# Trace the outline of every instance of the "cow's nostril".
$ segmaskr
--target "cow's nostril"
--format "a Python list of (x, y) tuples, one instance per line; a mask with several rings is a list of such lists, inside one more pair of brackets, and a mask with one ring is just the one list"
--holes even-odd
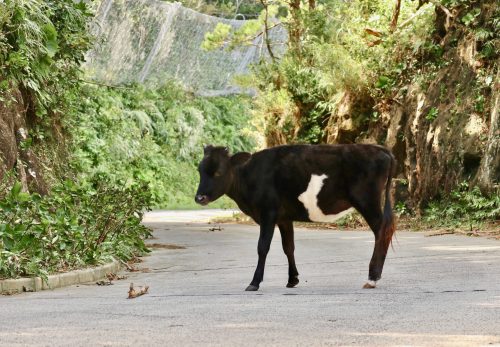
[(202, 203), (206, 202), (207, 198), (207, 196), (205, 195), (196, 195), (195, 200), (198, 203)]

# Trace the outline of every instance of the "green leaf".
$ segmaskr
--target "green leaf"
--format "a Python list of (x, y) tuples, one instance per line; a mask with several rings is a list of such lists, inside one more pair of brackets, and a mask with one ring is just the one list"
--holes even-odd
[(45, 36), (45, 46), (47, 55), (52, 58), (58, 52), (59, 48), (59, 46), (57, 38), (57, 33), (56, 29), (53, 24), (48, 23), (50, 24), (45, 24), (42, 28), (43, 31)]
[(216, 49), (222, 46), (229, 36), (232, 28), (230, 25), (219, 22), (215, 27), (213, 32), (207, 32), (205, 35), (205, 39), (202, 44), (202, 48), (207, 51)]
[(431, 108), (425, 118), (427, 120), (432, 121), (436, 119), (438, 115), (439, 112), (437, 108), (433, 107), (434, 108)]
[(380, 75), (375, 85), (376, 88), (383, 89), (387, 87), (390, 81), (390, 78), (386, 76)]
[(15, 243), (11, 235), (7, 234), (6, 233), (3, 237), (4, 248), (7, 250), (11, 250), (14, 246)]
[(13, 186), (11, 190), (11, 196), (13, 199), (17, 199), (22, 189), (22, 185), (21, 182), (17, 181), (16, 181)]
[(18, 194), (17, 201), (20, 202), (25, 202), (29, 200), (30, 198), (30, 194), (26, 192), (22, 192)]
[(478, 8), (476, 8), (466, 14), (461, 20), (466, 26), (470, 26), (470, 24), (472, 24), (476, 18), (477, 17), (478, 17), (481, 12), (482, 11)]

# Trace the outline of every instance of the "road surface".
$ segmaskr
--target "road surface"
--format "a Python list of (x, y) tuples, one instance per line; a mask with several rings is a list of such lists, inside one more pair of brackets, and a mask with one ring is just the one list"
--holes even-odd
[[(371, 232), (352, 231), (310, 230), (301, 229), (296, 232), (296, 258), (301, 282), (297, 288), (285, 288), (287, 277), (286, 258), (281, 249), (279, 231), (275, 234), (267, 264), (264, 282), (258, 292), (244, 292), (251, 279), (256, 263), (257, 227), (244, 225), (222, 225), (222, 231), (205, 222), (214, 212), (163, 212), (149, 214), (144, 222), (154, 229), (154, 239), (147, 241), (159, 247), (181, 246), (185, 249), (157, 248), (138, 265), (142, 272), (126, 273), (127, 279), (114, 282), (112, 286), (83, 285), (42, 292), (0, 297), (0, 346), (7, 346), (338, 346), (500, 346), (500, 241), (449, 235), (430, 237), (414, 232), (398, 232), (393, 251), (389, 252), (383, 276), (376, 289), (360, 289), (366, 280), (373, 243)], [(130, 300), (126, 299), (130, 282), (139, 285), (150, 285), (149, 294)]]

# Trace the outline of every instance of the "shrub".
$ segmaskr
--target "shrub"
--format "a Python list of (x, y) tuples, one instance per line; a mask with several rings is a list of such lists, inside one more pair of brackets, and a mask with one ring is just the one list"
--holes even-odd
[(464, 226), (472, 228), (475, 224), (476, 226), (486, 221), (500, 220), (500, 195), (494, 194), (488, 197), (482, 194), (480, 189), (476, 186), (470, 190), (468, 182), (463, 182), (453, 191), (448, 195), (439, 200), (431, 202), (424, 212), (424, 221), (430, 223), (434, 226), (442, 226), (457, 227)]
[(53, 188), (50, 195), (42, 196), (21, 191), (21, 184), (17, 181), (0, 202), (0, 277), (39, 276), (45, 278), (50, 273), (67, 270), (88, 265), (93, 265), (110, 260), (112, 256), (125, 260), (147, 251), (143, 239), (149, 235), (149, 230), (140, 224), (144, 212), (150, 199), (148, 190), (140, 186), (121, 188), (109, 185), (100, 180), (92, 185), (81, 186), (68, 180)]

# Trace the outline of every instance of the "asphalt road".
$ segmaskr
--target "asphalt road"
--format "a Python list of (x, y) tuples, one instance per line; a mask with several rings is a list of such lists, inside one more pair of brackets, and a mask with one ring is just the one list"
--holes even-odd
[[(264, 282), (258, 292), (244, 292), (251, 279), (256, 263), (257, 226), (223, 225), (221, 230), (210, 231), (214, 226), (203, 222), (192, 223), (193, 216), (202, 216), (205, 221), (212, 213), (206, 211), (201, 214), (194, 212), (157, 212), (148, 216), (146, 223), (154, 229), (154, 238), (149, 243), (185, 246), (185, 250), (157, 248), (137, 266), (144, 271), (126, 274), (128, 279), (114, 282), (112, 286), (83, 285), (42, 292), (0, 297), (0, 346), (206, 346), (338, 346), (500, 346), (500, 241), (449, 235), (428, 237), (421, 233), (398, 232), (393, 251), (389, 252), (383, 276), (376, 289), (360, 289), (366, 280), (373, 241), (372, 233), (322, 230), (297, 230), (296, 235), (296, 258), (301, 282), (297, 288), (285, 288), (287, 277), (286, 258), (281, 249), (279, 231), (275, 235), (267, 264)], [(150, 286), (149, 294), (130, 300), (126, 298), (130, 282)]]

